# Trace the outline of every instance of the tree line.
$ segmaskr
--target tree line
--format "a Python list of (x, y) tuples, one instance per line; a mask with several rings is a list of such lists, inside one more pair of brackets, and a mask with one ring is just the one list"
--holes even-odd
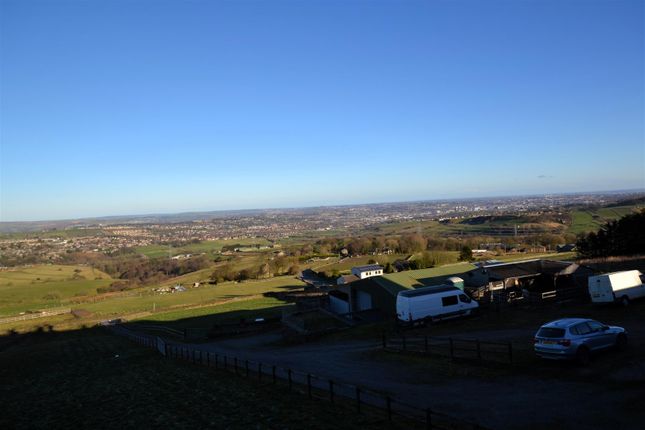
[(589, 258), (615, 256), (621, 256), (641, 254), (645, 253), (645, 208), (636, 213), (627, 215), (617, 220), (607, 222), (596, 232), (580, 235), (576, 243), (578, 254), (582, 257)]

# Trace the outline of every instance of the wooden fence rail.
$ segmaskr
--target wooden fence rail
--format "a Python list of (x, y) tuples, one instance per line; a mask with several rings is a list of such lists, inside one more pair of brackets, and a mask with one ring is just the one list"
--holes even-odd
[(438, 355), (449, 357), (452, 359), (471, 359), (482, 361), (513, 363), (513, 346), (511, 342), (501, 342), (483, 341), (476, 339), (445, 337), (418, 336), (414, 337), (404, 336), (389, 336), (382, 334), (382, 349), (393, 352), (409, 352)]

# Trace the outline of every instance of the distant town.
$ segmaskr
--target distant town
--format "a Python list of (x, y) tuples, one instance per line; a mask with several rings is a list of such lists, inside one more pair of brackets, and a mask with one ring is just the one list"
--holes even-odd
[[(598, 207), (645, 196), (645, 192), (625, 191), (626, 192), (570, 194), (447, 200), (320, 207), (296, 209), (277, 209), (213, 212), (170, 215), (122, 217), (45, 222), (0, 223), (0, 252), (4, 260), (32, 256), (41, 261), (56, 261), (68, 252), (96, 252), (111, 254), (123, 249), (144, 247), (154, 245), (181, 246), (185, 244), (219, 240), (232, 241), (243, 239), (264, 238), (270, 243), (291, 238), (315, 238), (336, 235), (351, 235), (378, 231), (389, 224), (435, 221), (446, 225), (468, 217), (539, 215), (550, 214), (555, 222), (546, 227), (532, 224), (535, 233), (558, 233), (571, 221), (569, 212), (575, 208)], [(508, 224), (486, 230), (453, 229), (452, 233), (498, 236), (518, 234), (518, 226)]]

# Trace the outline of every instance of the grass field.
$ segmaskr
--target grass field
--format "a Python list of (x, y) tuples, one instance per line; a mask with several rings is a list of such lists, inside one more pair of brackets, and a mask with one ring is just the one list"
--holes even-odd
[(218, 240), (213, 240), (198, 242), (200, 243), (187, 244), (180, 247), (175, 247), (164, 245), (152, 245), (134, 248), (136, 252), (145, 255), (150, 258), (158, 258), (172, 256), (182, 254), (216, 253), (221, 251), (224, 246), (238, 244), (246, 246), (259, 245), (264, 247), (272, 244), (264, 238), (240, 238), (242, 239)]
[(617, 219), (634, 212), (643, 207), (642, 205), (636, 205), (632, 206), (628, 206), (610, 207), (586, 210), (579, 210), (571, 212), (572, 222), (568, 232), (575, 234), (591, 232), (599, 229), (605, 222)]
[(151, 350), (145, 349), (99, 328), (73, 332), (32, 334), (5, 348), (0, 337), (0, 391), (3, 401), (0, 428), (113, 428), (132, 429), (162, 427), (181, 429), (222, 428), (235, 429), (268, 429), (307, 428), (311, 429), (406, 428), (403, 424), (391, 428), (384, 420), (356, 414), (352, 406), (311, 400), (304, 395), (289, 392), (285, 386), (276, 386), (224, 372), (166, 359)]
[(139, 318), (139, 320), (162, 323), (166, 326), (178, 329), (184, 328), (207, 327), (211, 327), (214, 323), (231, 322), (238, 322), (242, 318), (246, 319), (265, 318), (279, 315), (283, 310), (295, 306), (292, 304), (288, 304), (273, 297), (249, 297), (212, 306), (188, 309), (159, 313), (144, 317)]
[[(184, 292), (162, 295), (154, 293), (151, 288), (143, 288), (112, 295), (95, 297), (104, 299), (82, 303), (72, 303), (72, 309), (82, 309), (90, 313), (88, 317), (77, 319), (69, 315), (41, 318), (23, 322), (3, 324), (0, 328), (0, 332), (15, 329), (19, 331), (27, 331), (46, 324), (52, 324), (58, 329), (66, 329), (79, 327), (85, 324), (90, 325), (105, 319), (135, 316), (140, 313), (142, 318), (167, 320), (211, 313), (218, 314), (235, 311), (240, 312), (286, 305), (273, 297), (263, 297), (265, 293), (277, 292), (303, 288), (305, 284), (291, 276), (283, 276), (262, 280), (241, 282), (228, 282), (215, 285), (205, 284), (197, 288), (190, 288)], [(0, 291), (13, 291), (13, 295), (3, 295), (2, 299), (6, 309), (14, 310), (20, 306), (35, 306), (45, 290), (41, 289), (31, 290), (31, 295), (19, 290), (39, 285), (37, 283), (32, 285), (27, 277), (27, 284), (22, 286), (15, 285), (4, 287)], [(86, 291), (87, 287), (83, 287), (82, 281), (62, 281), (54, 285), (61, 285), (60, 291), (69, 291), (70, 297), (56, 302), (56, 306), (70, 304), (73, 299), (80, 299), (73, 293), (79, 290)], [(56, 273), (73, 273), (73, 266), (69, 266), (60, 272), (55, 268)], [(32, 277), (45, 272), (32, 270)], [(21, 302), (17, 292), (21, 292), (26, 298)], [(163, 317), (164, 312), (172, 312), (171, 316)]]
[(229, 300), (259, 295), (269, 292), (281, 291), (301, 288), (305, 285), (300, 281), (290, 276), (285, 276), (257, 281), (249, 281), (240, 283), (230, 282), (214, 285), (207, 285), (196, 288), (190, 288), (184, 292), (162, 295), (154, 294), (148, 289), (139, 291), (126, 296), (115, 297), (109, 300), (83, 305), (83, 308), (97, 315), (109, 318), (125, 314), (149, 311), (163, 312), (174, 308), (192, 306), (202, 306), (219, 303)]
[(109, 285), (112, 281), (109, 275), (89, 267), (83, 266), (43, 265), (37, 265), (29, 267), (0, 271), (0, 316), (11, 316), (26, 311), (32, 311), (49, 308), (69, 306), (71, 300), (75, 298), (97, 295), (96, 288)]

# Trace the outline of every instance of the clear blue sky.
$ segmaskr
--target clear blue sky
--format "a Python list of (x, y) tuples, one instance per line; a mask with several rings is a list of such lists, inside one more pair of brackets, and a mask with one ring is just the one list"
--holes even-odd
[(442, 198), (645, 188), (645, 69), (644, 3), (640, 0), (378, 1), (69, 1), (1, 0), (0, 221), (70, 218), (105, 215), (375, 202)]

